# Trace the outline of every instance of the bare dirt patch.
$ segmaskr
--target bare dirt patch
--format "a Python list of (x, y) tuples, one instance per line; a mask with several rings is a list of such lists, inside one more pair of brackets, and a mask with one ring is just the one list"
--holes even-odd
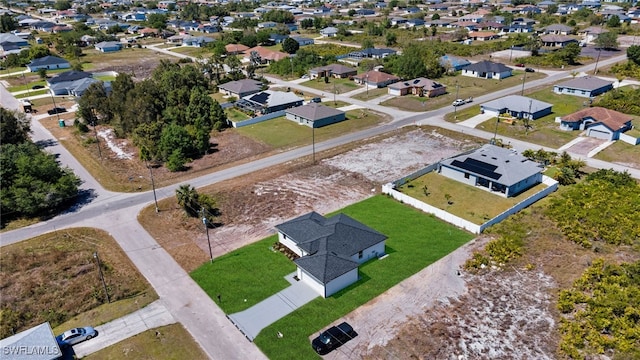
[[(430, 129), (405, 128), (388, 135), (365, 141), (344, 153), (322, 154), (316, 156), (326, 158), (313, 165), (306, 158), (239, 178), (213, 185), (200, 191), (214, 195), (221, 211), (220, 226), (209, 230), (214, 257), (273, 234), (274, 226), (290, 218), (314, 210), (320, 213), (330, 212), (378, 193), (380, 184), (403, 176), (437, 160), (454, 154), (475, 145), (474, 141), (447, 137)], [(145, 227), (174, 257), (188, 271), (193, 270), (208, 258), (208, 245), (203, 226), (198, 219), (186, 219), (173, 199), (168, 199), (160, 207), (173, 209), (156, 214), (153, 210), (145, 209), (141, 215), (141, 221)], [(201, 248), (200, 252), (193, 252), (194, 248)]]

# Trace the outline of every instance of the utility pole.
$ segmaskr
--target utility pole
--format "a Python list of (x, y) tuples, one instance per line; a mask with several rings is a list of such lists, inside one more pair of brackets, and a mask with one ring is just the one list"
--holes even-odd
[(93, 255), (94, 259), (96, 259), (100, 277), (102, 282), (104, 291), (106, 296), (107, 302), (110, 303), (110, 300), (106, 284), (101, 267), (101, 263), (97, 252), (94, 252)]
[(207, 238), (210, 256), (210, 260), (212, 264), (213, 260), (213, 257), (210, 239), (209, 233), (208, 228), (209, 230), (208, 224), (208, 220), (206, 216), (205, 215), (205, 209), (203, 206), (201, 209), (202, 217), (202, 221), (204, 225)]
[(523, 80), (521, 92), (521, 96), (524, 96), (525, 83), (526, 79), (526, 69), (523, 76)]
[(333, 85), (334, 89), (333, 93), (334, 97), (333, 95), (334, 99), (334, 105), (338, 104), (336, 102), (336, 95), (337, 93), (335, 81), (334, 81)]
[(147, 160), (145, 158), (145, 161), (146, 165), (149, 170), (153, 193), (154, 198), (155, 208), (156, 213), (160, 212), (159, 211), (159, 207), (158, 206), (156, 192), (154, 180), (153, 176), (152, 169)]
[[(457, 81), (456, 82), (456, 94), (454, 102), (458, 100), (459, 89), (459, 85)], [(454, 119), (457, 120), (457, 107), (459, 106), (454, 106)]]
[(315, 127), (313, 123), (312, 124), (312, 156), (313, 164), (315, 164)]
[(60, 118), (59, 113), (57, 110), (57, 106), (55, 102), (55, 99), (53, 95), (53, 90), (49, 89), (50, 95), (51, 96), (54, 108), (54, 110), (56, 113), (58, 122), (60, 122)]
[(598, 64), (601, 53), (602, 48), (599, 48), (598, 51), (598, 55), (595, 63), (594, 72), (593, 74), (596, 75), (597, 73)]

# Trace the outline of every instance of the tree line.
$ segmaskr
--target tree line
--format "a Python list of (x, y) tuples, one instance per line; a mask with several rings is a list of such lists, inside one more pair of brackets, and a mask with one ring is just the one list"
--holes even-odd
[(148, 79), (135, 83), (129, 74), (119, 74), (111, 84), (111, 90), (108, 94), (103, 84), (99, 83), (92, 84), (79, 100), (79, 115), (88, 125), (105, 124), (111, 126), (118, 137), (130, 137), (139, 149), (141, 159), (163, 162), (171, 172), (184, 170), (186, 163), (207, 153), (210, 148), (210, 135), (213, 129), (219, 131), (227, 126), (227, 118), (220, 104), (208, 95), (209, 83), (200, 69), (192, 65), (183, 65), (163, 60)]
[(47, 216), (58, 211), (75, 200), (81, 180), (68, 168), (61, 167), (53, 154), (46, 153), (29, 139), (30, 126), (29, 121), (23, 113), (13, 112), (0, 107), (0, 201), (2, 216), (2, 227), (12, 220), (25, 217)]

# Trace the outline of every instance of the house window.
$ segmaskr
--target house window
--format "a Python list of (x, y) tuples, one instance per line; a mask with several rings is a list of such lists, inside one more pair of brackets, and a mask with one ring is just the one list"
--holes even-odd
[(470, 177), (469, 173), (465, 173), (464, 175), (465, 179), (469, 179), (469, 175)]
[(363, 251), (361, 251), (358, 253), (359, 259), (362, 259), (363, 255)]

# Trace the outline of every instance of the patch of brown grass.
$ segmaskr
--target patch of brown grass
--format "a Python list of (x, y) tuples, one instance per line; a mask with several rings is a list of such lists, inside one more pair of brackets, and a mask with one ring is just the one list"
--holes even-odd
[(0, 300), (0, 337), (6, 337), (48, 320), (53, 328), (76, 315), (92, 310), (106, 302), (104, 290), (99, 276), (97, 263), (92, 254), (97, 252), (100, 259), (111, 302), (138, 296), (146, 292), (149, 299), (158, 297), (114, 240), (105, 231), (89, 228), (75, 228), (56, 231), (21, 242), (3, 247), (0, 253), (0, 289), (2, 293)]

